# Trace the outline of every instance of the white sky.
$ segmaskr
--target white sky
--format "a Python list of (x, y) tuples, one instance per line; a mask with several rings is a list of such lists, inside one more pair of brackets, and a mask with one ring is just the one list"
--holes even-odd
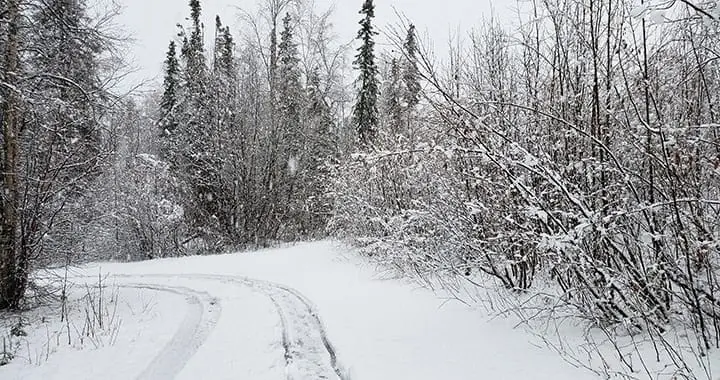
[[(125, 8), (117, 21), (135, 40), (131, 48), (131, 56), (127, 59), (139, 70), (127, 78), (122, 87), (129, 87), (145, 79), (159, 80), (165, 53), (169, 42), (177, 32), (176, 23), (188, 24), (185, 19), (189, 14), (188, 0), (115, 0)], [(417, 27), (421, 33), (427, 32), (437, 46), (445, 45), (450, 34), (462, 30), (466, 30), (483, 19), (489, 18), (494, 13), (509, 13), (508, 9), (515, 7), (516, 0), (376, 0), (376, 14), (375, 25), (381, 29), (398, 21), (394, 9), (405, 14)], [(358, 12), (364, 0), (315, 0), (317, 10), (324, 10), (334, 5), (335, 10), (333, 19), (335, 31), (343, 41), (351, 41), (356, 35), (360, 16)], [(213, 31), (215, 14), (219, 14), (225, 24), (230, 25), (233, 30), (237, 31), (238, 7), (251, 11), (260, 0), (201, 0), (206, 29)]]

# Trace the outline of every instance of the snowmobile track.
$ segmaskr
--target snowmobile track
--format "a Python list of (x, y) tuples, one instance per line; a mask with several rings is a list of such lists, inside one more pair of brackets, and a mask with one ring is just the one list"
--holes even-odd
[[(204, 274), (149, 274), (127, 275), (120, 274), (109, 276), (120, 279), (153, 278), (220, 281), (249, 288), (265, 295), (272, 301), (280, 318), (282, 331), (282, 343), (286, 368), (286, 380), (315, 379), (332, 379), (347, 380), (338, 362), (336, 351), (329, 339), (324, 326), (314, 305), (303, 295), (293, 288), (263, 280), (259, 280), (241, 276)], [(157, 378), (156, 377), (139, 377), (143, 379)], [(157, 286), (143, 284), (143, 286)], [(186, 361), (191, 358), (187, 356)]]
[(140, 289), (172, 293), (185, 297), (188, 306), (188, 310), (178, 329), (170, 340), (136, 379), (140, 380), (174, 379), (205, 341), (217, 323), (220, 316), (221, 310), (219, 302), (208, 294), (184, 287), (142, 283), (124, 283), (117, 286), (124, 288)]

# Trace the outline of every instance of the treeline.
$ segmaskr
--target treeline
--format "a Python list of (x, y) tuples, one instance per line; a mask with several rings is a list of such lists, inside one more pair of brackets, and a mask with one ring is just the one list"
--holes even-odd
[(162, 100), (160, 104), (161, 156), (170, 166), (171, 172), (180, 184), (180, 200), (191, 239), (212, 251), (282, 240), (297, 240), (321, 235), (332, 208), (327, 187), (329, 165), (336, 161), (341, 148), (337, 115), (342, 99), (331, 102), (329, 93), (341, 91), (342, 82), (336, 82), (339, 68), (326, 60), (338, 55), (327, 43), (328, 25), (307, 25), (321, 19), (313, 15), (314, 20), (300, 20), (298, 15), (313, 11), (303, 9), (300, 3), (287, 0), (264, 3), (260, 18), (247, 15), (249, 32), (237, 45), (229, 29), (216, 18), (215, 45), (210, 54), (205, 53), (200, 1), (191, 1), (191, 25), (180, 32), (179, 45), (172, 41), (168, 49)]
[(329, 178), (342, 153), (351, 148), (353, 135), (343, 130), (343, 113), (348, 96), (343, 83), (345, 46), (333, 40), (329, 11), (321, 14), (299, 1), (288, 0), (261, 2), (257, 14), (242, 13), (241, 31), (232, 31), (217, 15), (212, 33), (202, 22), (202, 3), (197, 0), (190, 0), (188, 25), (179, 24), (177, 36), (171, 36), (165, 56), (163, 82), (157, 92), (145, 98), (142, 104), (126, 104), (120, 120), (112, 162), (100, 181), (106, 189), (104, 198), (95, 197), (95, 207), (108, 217), (93, 224), (92, 242), (86, 242), (87, 257), (132, 260), (221, 252), (326, 236), (325, 227), (334, 210)]

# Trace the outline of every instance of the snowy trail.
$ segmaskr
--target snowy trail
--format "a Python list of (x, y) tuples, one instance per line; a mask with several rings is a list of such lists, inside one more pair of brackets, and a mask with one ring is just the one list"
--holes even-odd
[[(169, 293), (181, 296), (185, 299), (188, 308), (182, 321), (174, 335), (137, 378), (139, 380), (151, 380), (174, 379), (183, 369), (187, 363), (204, 343), (216, 325), (221, 314), (222, 309), (218, 299), (205, 292), (182, 286), (172, 286), (143, 282), (141, 283), (121, 283), (116, 285), (121, 288), (147, 290)], [(145, 276), (134, 276), (126, 278), (141, 278)]]
[(217, 323), (221, 313), (221, 308), (217, 300), (206, 293), (192, 290), (184, 287), (164, 286), (142, 283), (144, 284), (123, 284), (121, 287), (169, 292), (184, 296), (188, 304), (189, 308), (183, 321), (175, 334), (170, 341), (137, 378), (139, 380), (174, 379), (205, 341)]
[[(125, 280), (143, 279), (143, 284), (125, 284), (120, 286), (169, 291), (184, 291), (188, 294), (203, 294), (188, 288), (167, 286), (147, 283), (148, 278), (214, 281), (248, 288), (262, 294), (270, 299), (274, 305), (281, 322), (286, 380), (315, 379), (333, 379), (346, 380), (338, 363), (336, 351), (329, 339), (319, 314), (311, 302), (297, 290), (267, 281), (238, 276), (202, 274), (151, 274), (133, 275), (117, 274), (109, 277)], [(203, 310), (203, 305), (208, 304), (213, 305), (212, 301), (195, 296), (190, 298), (194, 307), (193, 312), (188, 314), (185, 321), (174, 338), (138, 379), (172, 378), (182, 369), (202, 343), (211, 329), (201, 328), (207, 324), (199, 322), (200, 315), (209, 314)], [(178, 344), (192, 348), (191, 354), (186, 350), (184, 355), (178, 355)], [(211, 321), (214, 326), (220, 313), (208, 313), (216, 318)], [(203, 339), (197, 339), (197, 330), (204, 332)]]
[(16, 358), (7, 366), (0, 366), (0, 379), (35, 380), (119, 380), (156, 378), (232, 380), (241, 379), (264, 380), (386, 380), (409, 379), (418, 380), (523, 379), (546, 380), (586, 380), (598, 378), (594, 374), (569, 364), (555, 352), (543, 347), (537, 337), (515, 327), (515, 321), (500, 319), (480, 308), (446, 300), (443, 293), (435, 293), (403, 280), (389, 279), (361, 257), (334, 242), (312, 242), (284, 248), (225, 255), (163, 259), (134, 263), (92, 263), (73, 271), (71, 280), (79, 285), (86, 281), (91, 291), (100, 283), (111, 291), (92, 293), (106, 297), (108, 328), (96, 330), (97, 340), (85, 338), (83, 325), (88, 309), (84, 286), (69, 286), (73, 294), (73, 331), (51, 310), (34, 312), (26, 339), (21, 340)]
[[(296, 290), (273, 284), (257, 281), (275, 304), (283, 322), (283, 345), (286, 353), (285, 357), (288, 369), (298, 367), (298, 373), (316, 373), (321, 374), (321, 379), (334, 378), (326, 368), (325, 358), (329, 356), (329, 364), (338, 379), (346, 380), (338, 364), (335, 350), (328, 338), (320, 318), (311, 303)], [(295, 379), (292, 375), (293, 371), (288, 370), (288, 379)], [(322, 350), (318, 341), (322, 342)]]

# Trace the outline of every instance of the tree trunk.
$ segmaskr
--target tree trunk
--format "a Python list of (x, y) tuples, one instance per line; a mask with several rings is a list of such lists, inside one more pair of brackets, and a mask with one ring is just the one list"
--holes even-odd
[(19, 194), (18, 189), (17, 171), (18, 163), (18, 147), (20, 115), (20, 98), (18, 92), (18, 81), (19, 59), (18, 53), (19, 35), (19, 0), (8, 0), (7, 7), (8, 26), (3, 77), (2, 126), (3, 134), (3, 154), (1, 186), (0, 190), (2, 194), (0, 229), (0, 310), (7, 309), (17, 309), (24, 294), (27, 281), (27, 261), (23, 257), (24, 253), (21, 248), (20, 229), (20, 222), (17, 211)]

